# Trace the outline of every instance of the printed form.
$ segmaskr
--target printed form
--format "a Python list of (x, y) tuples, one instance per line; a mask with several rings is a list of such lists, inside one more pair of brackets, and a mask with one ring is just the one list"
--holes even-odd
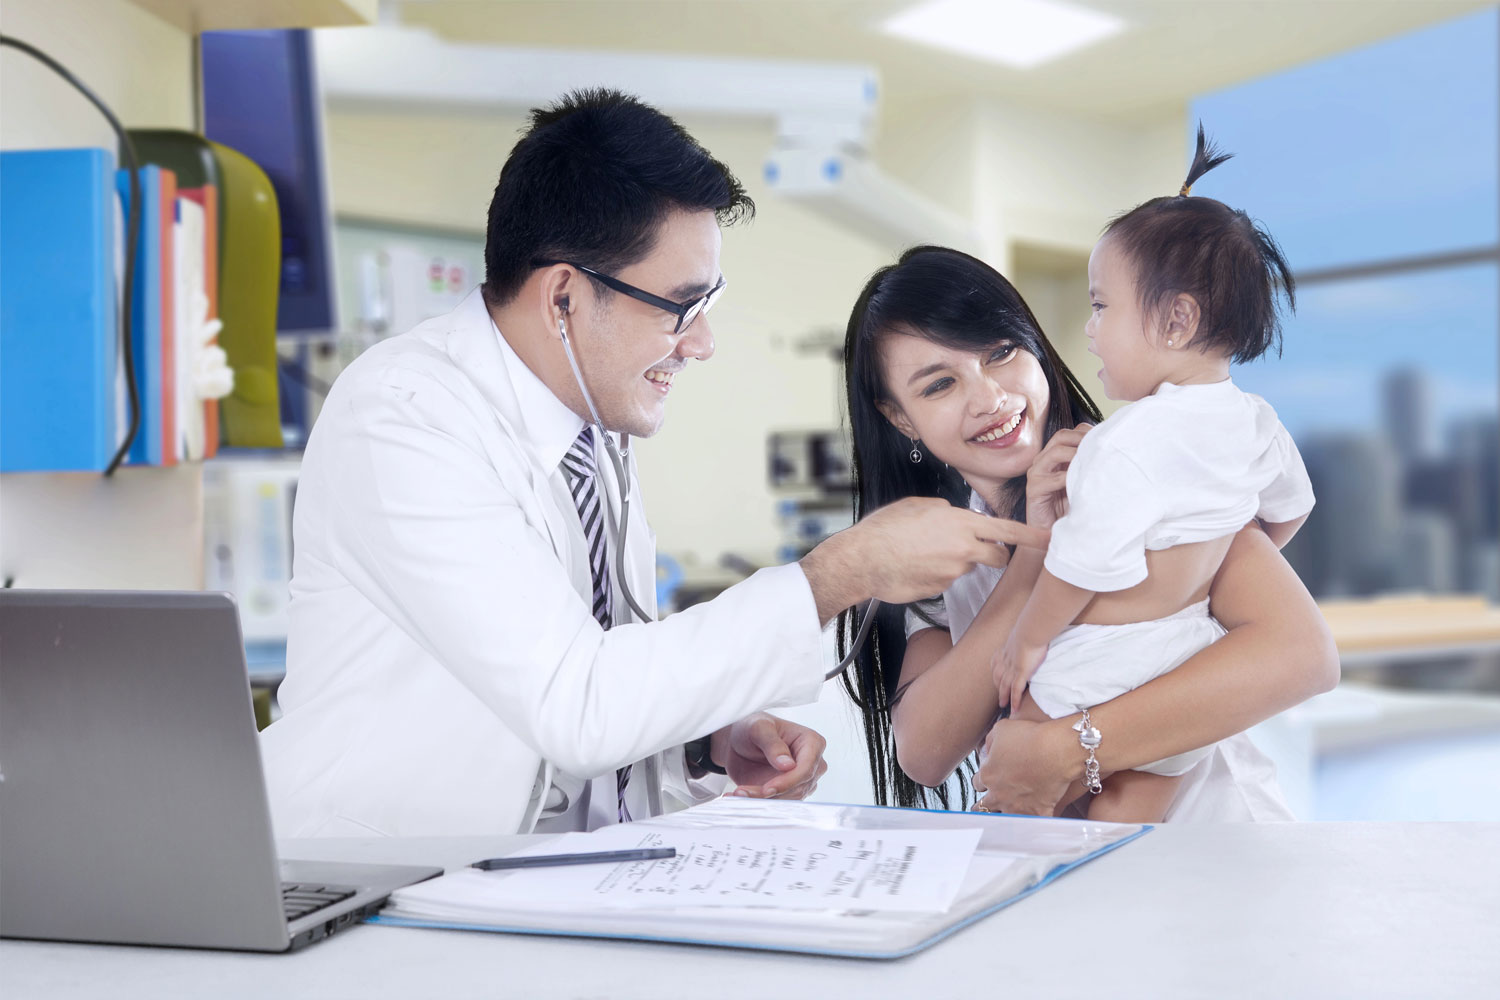
[(542, 904), (546, 909), (656, 909), (686, 907), (762, 907), (805, 910), (943, 912), (953, 906), (981, 838), (979, 829), (936, 830), (658, 829), (628, 824), (585, 834), (567, 835), (526, 855), (646, 847), (673, 847), (678, 856), (664, 860), (488, 872), (464, 871), (400, 891), (402, 905), (426, 903), (507, 907)]

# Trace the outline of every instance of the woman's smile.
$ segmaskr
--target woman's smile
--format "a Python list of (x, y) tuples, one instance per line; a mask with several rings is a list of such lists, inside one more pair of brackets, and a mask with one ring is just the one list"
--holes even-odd
[(968, 439), (968, 443), (983, 447), (999, 449), (1011, 446), (1020, 438), (1025, 420), (1026, 410), (1024, 406), (1005, 417), (988, 425), (984, 430)]

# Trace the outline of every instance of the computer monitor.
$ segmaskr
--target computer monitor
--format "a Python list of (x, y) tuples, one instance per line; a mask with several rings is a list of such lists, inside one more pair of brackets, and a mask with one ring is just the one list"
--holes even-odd
[(279, 204), (282, 238), (282, 264), (277, 326), (281, 333), (324, 333), (337, 330), (332, 245), (331, 204), (328, 195), (320, 97), (312, 38), (306, 29), (204, 32), (201, 37), (202, 90), (205, 137), (238, 150), (261, 167), (271, 179)]

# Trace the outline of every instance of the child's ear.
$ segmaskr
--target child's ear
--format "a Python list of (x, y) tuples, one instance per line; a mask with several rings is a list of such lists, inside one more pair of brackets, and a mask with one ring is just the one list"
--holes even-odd
[(882, 400), (877, 402), (877, 407), (882, 414), (902, 435), (914, 439), (918, 437), (914, 426), (901, 408), (890, 401)]
[(1183, 348), (1192, 343), (1198, 332), (1201, 318), (1201, 309), (1195, 298), (1185, 293), (1179, 293), (1167, 305), (1164, 312), (1164, 322), (1161, 336), (1163, 345), (1174, 350)]

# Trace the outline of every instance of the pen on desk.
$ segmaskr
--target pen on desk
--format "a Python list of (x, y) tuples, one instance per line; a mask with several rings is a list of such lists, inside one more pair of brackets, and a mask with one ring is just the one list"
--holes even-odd
[(675, 848), (668, 847), (581, 853), (494, 858), (474, 862), (471, 867), (487, 871), (492, 870), (625, 862), (666, 859), (677, 856)]

